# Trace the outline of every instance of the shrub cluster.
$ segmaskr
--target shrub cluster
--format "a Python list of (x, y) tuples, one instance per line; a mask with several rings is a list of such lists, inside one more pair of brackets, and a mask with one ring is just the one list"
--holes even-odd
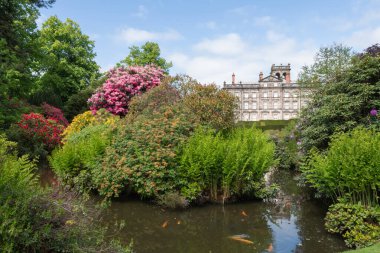
[(66, 128), (62, 134), (63, 138), (63, 142), (66, 142), (70, 137), (72, 135), (79, 132), (83, 129), (88, 126), (100, 125), (103, 124), (111, 126), (113, 126), (118, 122), (120, 118), (119, 117), (112, 114), (104, 109), (99, 109), (94, 115), (91, 111), (87, 111), (74, 117), (74, 118), (70, 125)]
[(39, 156), (45, 157), (57, 146), (61, 144), (61, 135), (64, 129), (64, 126), (60, 124), (57, 120), (53, 118), (47, 119), (41, 114), (35, 113), (31, 113), (27, 114), (23, 114), (21, 120), (16, 124), (12, 125), (8, 131), (8, 135), (10, 139), (19, 143), (18, 147), (21, 154), (29, 154), (34, 157)]
[(4, 136), (0, 136), (0, 236), (0, 252), (7, 252), (125, 252), (129, 249), (123, 247), (115, 241), (111, 243), (105, 236), (105, 230), (92, 222), (95, 213), (84, 206), (82, 202), (71, 193), (59, 191), (51, 192), (41, 187), (34, 172), (36, 165), (26, 156), (19, 157), (15, 149), (17, 144), (7, 141)]
[(240, 197), (261, 197), (262, 182), (264, 174), (274, 162), (274, 152), (275, 146), (261, 130), (254, 128), (237, 128), (227, 134), (215, 133), (214, 130), (199, 128), (189, 140), (183, 149), (181, 160), (181, 171), (182, 175), (189, 183), (182, 190), (185, 195), (190, 198), (196, 198), (191, 194), (205, 193), (212, 201), (221, 200), (228, 200), (231, 196)]
[[(143, 198), (154, 199), (171, 206), (187, 206), (189, 200), (194, 200), (214, 192), (223, 192), (224, 197), (237, 196), (260, 196), (263, 174), (273, 163), (273, 144), (268, 142), (268, 137), (257, 130), (238, 130), (230, 132), (234, 125), (233, 111), (235, 107), (235, 99), (233, 95), (217, 89), (214, 85), (201, 85), (182, 77), (167, 78), (163, 80), (157, 79), (157, 82), (145, 82), (141, 89), (132, 92), (133, 98), (128, 103), (128, 107), (121, 106), (124, 114), (128, 112), (122, 119), (110, 113), (108, 109), (100, 109), (93, 115), (89, 111), (75, 117), (64, 133), (64, 146), (53, 153), (49, 161), (63, 183), (76, 187), (83, 192), (93, 189), (103, 196), (107, 202), (123, 193), (134, 193)], [(116, 70), (103, 88), (109, 85), (123, 85), (129, 89), (139, 86), (139, 78), (133, 79), (129, 72), (133, 68)], [(207, 136), (189, 138), (199, 125), (211, 128), (220, 133), (206, 138), (218, 138), (221, 143), (215, 147), (202, 143), (202, 138)], [(211, 158), (199, 153), (208, 150), (217, 148), (219, 160), (214, 161), (212, 171), (217, 178), (216, 189), (210, 187), (213, 175), (200, 180), (194, 173), (205, 173), (211, 166), (208, 162)], [(197, 172), (189, 157), (199, 155), (198, 160), (203, 160)], [(203, 151), (196, 150), (196, 145), (205, 145)], [(118, 124), (110, 124), (115, 118), (119, 119)], [(218, 194), (214, 194), (209, 200), (216, 200)], [(125, 85), (134, 81), (137, 86)], [(157, 87), (152, 86), (159, 83)]]
[(369, 205), (374, 205), (378, 204), (378, 195), (380, 183), (380, 177), (378, 169), (380, 168), (380, 157), (378, 153), (380, 149), (380, 133), (362, 128), (357, 128), (350, 132), (337, 134), (333, 137), (328, 149), (324, 154), (313, 150), (307, 162), (301, 167), (307, 182), (321, 194), (335, 200), (340, 197), (349, 197), (352, 203), (356, 203), (360, 200), (362, 204)]
[(329, 232), (341, 234), (345, 240), (347, 246), (360, 248), (369, 246), (379, 241), (380, 239), (380, 207), (365, 206), (360, 202), (353, 204), (340, 198), (339, 202), (331, 206), (330, 207), (325, 219), (325, 226)]

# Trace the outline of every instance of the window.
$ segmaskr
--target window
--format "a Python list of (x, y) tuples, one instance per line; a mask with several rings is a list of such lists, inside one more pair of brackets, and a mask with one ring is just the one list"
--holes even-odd
[(278, 102), (274, 102), (273, 106), (274, 104), (274, 109), (278, 109), (279, 107), (279, 106)]
[(248, 109), (248, 102), (244, 102), (243, 109)]
[(277, 120), (278, 118), (279, 120), (279, 113), (273, 113), (273, 119)]
[(235, 92), (235, 96), (240, 97), (240, 92)]
[(268, 119), (269, 115), (268, 113), (263, 113), (263, 119), (266, 120)]
[(266, 92), (264, 92), (263, 95), (264, 98), (267, 98), (268, 97), (268, 93)]
[(284, 114), (284, 119), (287, 120), (290, 118), (290, 115), (287, 113)]
[(298, 102), (293, 102), (293, 109), (298, 109)]
[(278, 92), (274, 92), (273, 95), (273, 97), (278, 98), (276, 97), (280, 97), (279, 96)]
[(243, 119), (244, 121), (248, 121), (249, 119), (249, 113), (243, 113)]
[(288, 102), (285, 102), (284, 107), (284, 109), (289, 109), (289, 107), (290, 107)]
[(266, 109), (268, 109), (268, 103), (266, 102), (263, 103), (263, 108)]
[(284, 97), (288, 98), (289, 97), (289, 93), (287, 92), (285, 92)]
[(249, 93), (244, 93), (244, 98), (248, 99), (247, 98), (249, 97)]
[(256, 93), (252, 93), (252, 97), (255, 98), (257, 97), (257, 94)]
[(250, 113), (250, 120), (256, 120), (257, 118), (257, 113)]
[(257, 109), (257, 103), (255, 102), (253, 103), (252, 104), (252, 109)]

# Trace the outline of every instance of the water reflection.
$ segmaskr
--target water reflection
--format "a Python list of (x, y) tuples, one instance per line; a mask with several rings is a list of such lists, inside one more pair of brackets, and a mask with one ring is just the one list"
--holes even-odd
[[(319, 201), (309, 200), (304, 190), (298, 186), (293, 178), (295, 175), (287, 171), (276, 171), (271, 177), (271, 182), (279, 184), (281, 189), (279, 195), (275, 200), (267, 202), (247, 202), (222, 206), (223, 205), (208, 205), (201, 207), (195, 207), (182, 211), (166, 210), (154, 205), (137, 200), (126, 200), (114, 201), (109, 209), (104, 211), (102, 222), (112, 228), (119, 224), (121, 220), (125, 220), (125, 227), (121, 230), (116, 232), (115, 236), (120, 237), (126, 244), (133, 240), (136, 253), (154, 252), (219, 253), (249, 252), (304, 253), (329, 253), (340, 252), (346, 249), (341, 238), (327, 233), (323, 226), (323, 220), (326, 210)], [(43, 185), (55, 183), (54, 173), (48, 168), (44, 167), (38, 171)], [(252, 243), (231, 239), (230, 236), (237, 236)]]
[[(223, 206), (219, 205), (210, 205), (192, 208), (183, 211), (165, 210), (159, 207), (136, 200), (116, 201), (105, 213), (107, 223), (112, 224), (125, 219), (126, 227), (119, 233), (125, 242), (134, 241), (136, 253), (153, 252), (183, 252), (192, 253), (209, 252), (287, 252), (323, 253), (339, 252), (346, 249), (341, 239), (325, 232), (323, 225), (324, 210), (319, 203), (307, 199), (302, 189), (297, 186), (290, 172), (279, 172), (273, 174), (272, 181), (278, 183), (281, 187), (280, 195), (276, 201), (268, 202), (247, 202)], [(242, 241), (230, 239), (235, 235), (239, 235), (246, 240), (254, 242), (252, 244)]]

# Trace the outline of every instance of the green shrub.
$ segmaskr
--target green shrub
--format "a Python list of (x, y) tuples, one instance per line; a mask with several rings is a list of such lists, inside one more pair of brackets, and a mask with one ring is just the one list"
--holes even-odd
[(106, 199), (119, 196), (120, 193), (130, 190), (138, 194), (143, 198), (150, 198), (159, 196), (174, 191), (180, 183), (178, 173), (176, 169), (178, 162), (177, 152), (179, 145), (185, 141), (192, 131), (194, 125), (190, 117), (182, 112), (180, 108), (174, 107), (163, 107), (149, 115), (141, 114), (131, 122), (127, 122), (118, 125), (118, 132), (114, 136), (111, 146), (107, 148), (102, 165), (98, 169), (96, 173), (96, 180), (99, 191)]
[(205, 192), (213, 201), (218, 200), (220, 194), (222, 194), (223, 201), (231, 196), (244, 197), (259, 197), (260, 188), (263, 187), (262, 182), (264, 174), (274, 162), (274, 145), (262, 131), (255, 128), (239, 128), (235, 129), (224, 136), (220, 133), (216, 133), (212, 130), (208, 129), (199, 128), (184, 147), (181, 159), (181, 170), (182, 176), (187, 180), (187, 185), (182, 189), (182, 193), (187, 195), (188, 198), (193, 199), (201, 192)]
[(298, 169), (301, 161), (302, 154), (300, 151), (300, 146), (301, 144), (299, 134), (301, 134), (297, 130), (295, 121), (291, 121), (288, 126), (287, 126), (279, 132), (278, 136), (275, 141), (276, 141), (276, 157), (278, 160), (278, 167), (282, 169)]
[(35, 106), (33, 106), (29, 104), (25, 101), (15, 98), (11, 98), (3, 97), (0, 96), (0, 129), (4, 130), (7, 129), (13, 124), (17, 122), (21, 119), (21, 115), (24, 114), (32, 112), (37, 112), (41, 111), (41, 109)]
[(78, 132), (71, 134), (64, 145), (58, 149), (54, 150), (49, 160), (51, 166), (62, 182), (68, 185), (73, 186), (81, 192), (86, 192), (94, 187), (93, 177), (94, 170), (101, 161), (106, 148), (110, 143), (112, 136), (112, 128), (107, 125), (97, 125), (93, 126), (88, 126)]
[(362, 205), (360, 202), (356, 204), (352, 204), (340, 198), (339, 202), (331, 206), (330, 207), (325, 219), (325, 226), (329, 232), (341, 234), (345, 240), (348, 247), (364, 247), (369, 246), (380, 240), (380, 207), (370, 207)]
[(303, 172), (307, 182), (321, 194), (334, 199), (349, 196), (353, 204), (359, 201), (366, 205), (378, 204), (378, 198), (377, 194), (380, 189), (380, 175), (379, 171), (380, 165), (380, 157), (378, 153), (380, 149), (380, 134), (373, 131), (362, 128), (358, 128), (348, 133), (337, 134), (333, 137), (328, 150), (324, 153), (320, 153), (316, 151), (312, 151), (309, 158), (302, 167)]
[(72, 193), (60, 191), (51, 191), (41, 188), (38, 179), (33, 172), (36, 168), (35, 163), (30, 161), (27, 156), (18, 157), (15, 143), (7, 141), (4, 136), (0, 136), (0, 252), (7, 252), (123, 252), (129, 252), (116, 241), (109, 241), (106, 237), (106, 230), (92, 221), (97, 218), (95, 212), (87, 207)]

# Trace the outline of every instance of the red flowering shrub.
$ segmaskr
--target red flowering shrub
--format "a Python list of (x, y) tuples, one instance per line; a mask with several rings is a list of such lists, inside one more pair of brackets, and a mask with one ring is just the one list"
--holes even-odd
[(64, 129), (64, 126), (58, 123), (57, 119), (46, 119), (43, 115), (36, 113), (31, 113), (29, 114), (23, 114), (21, 121), (17, 124), (28, 139), (39, 142), (43, 143), (47, 149), (52, 150), (53, 148), (61, 143), (61, 135)]
[(159, 68), (152, 65), (152, 66), (147, 65), (142, 67), (136, 66), (130, 66), (126, 68), (122, 67), (112, 69), (108, 74), (108, 78), (105, 82), (88, 101), (90, 105), (90, 109), (94, 112), (102, 108), (104, 108), (115, 115), (126, 116), (130, 99), (135, 95), (143, 93), (151, 88), (159, 85), (163, 76), (163, 71)]
[(63, 113), (60, 109), (50, 105), (44, 102), (41, 106), (42, 109), (44, 113), (44, 116), (49, 119), (53, 119), (57, 120), (60, 124), (66, 127), (69, 124)]

